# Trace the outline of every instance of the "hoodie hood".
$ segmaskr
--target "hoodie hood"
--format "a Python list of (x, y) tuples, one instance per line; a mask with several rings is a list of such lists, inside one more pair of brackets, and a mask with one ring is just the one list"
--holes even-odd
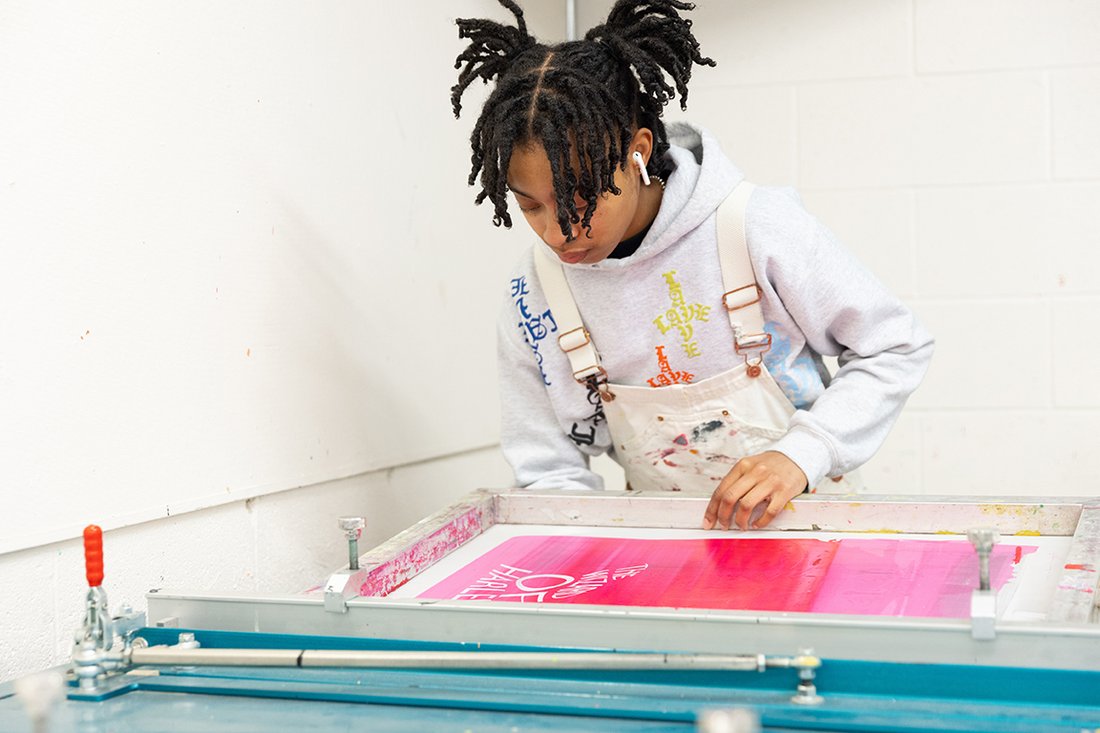
[[(619, 269), (649, 258), (663, 251), (706, 220), (744, 177), (741, 171), (724, 155), (718, 142), (707, 130), (685, 122), (674, 122), (667, 125), (670, 147), (665, 158), (671, 171), (667, 179), (659, 211), (638, 250), (630, 256), (622, 259), (607, 259), (595, 264), (563, 264), (564, 268), (593, 269)], [(556, 255), (543, 241), (537, 240), (536, 246), (542, 247), (556, 260)]]

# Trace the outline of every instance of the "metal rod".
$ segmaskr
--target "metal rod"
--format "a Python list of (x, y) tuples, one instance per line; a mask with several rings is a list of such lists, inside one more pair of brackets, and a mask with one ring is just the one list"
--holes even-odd
[(990, 555), (988, 551), (979, 553), (979, 589), (983, 591), (987, 591), (991, 589), (990, 572)]
[(998, 530), (994, 527), (976, 527), (968, 530), (968, 538), (977, 552), (979, 561), (979, 590), (984, 591), (990, 590), (990, 556), (999, 537)]
[(182, 649), (174, 647), (159, 646), (133, 649), (131, 661), (134, 665), (290, 666), (313, 667), (488, 669), (635, 669), (761, 671), (769, 667), (792, 667), (796, 658), (747, 654), (732, 655), (577, 652), (459, 652), (247, 649)]
[(359, 569), (359, 563), (358, 540), (365, 525), (365, 519), (361, 517), (348, 516), (339, 518), (338, 525), (345, 534), (348, 541), (349, 555), (349, 569), (355, 571)]

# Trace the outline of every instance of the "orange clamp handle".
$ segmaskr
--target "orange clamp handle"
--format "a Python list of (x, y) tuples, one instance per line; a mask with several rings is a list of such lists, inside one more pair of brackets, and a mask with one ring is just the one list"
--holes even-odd
[(102, 531), (100, 527), (95, 525), (89, 525), (83, 531), (86, 571), (86, 576), (90, 587), (97, 587), (101, 585), (104, 577), (103, 552), (102, 545)]

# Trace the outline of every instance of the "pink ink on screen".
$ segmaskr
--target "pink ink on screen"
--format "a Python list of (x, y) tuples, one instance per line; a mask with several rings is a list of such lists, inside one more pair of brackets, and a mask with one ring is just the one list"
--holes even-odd
[(554, 536), (530, 536), (511, 538), (419, 596), (425, 598), (506, 601), (532, 603), (575, 603), (661, 607), (769, 610), (809, 610), (838, 544), (833, 541), (744, 539), (735, 542), (719, 539), (655, 540)]
[[(811, 610), (822, 613), (884, 615), (892, 616), (961, 618), (969, 615), (971, 592), (978, 586), (979, 569), (975, 551), (969, 542), (902, 539), (846, 540), (841, 542), (826, 578), (820, 587)], [(1035, 546), (997, 545), (990, 557), (990, 581), (993, 588), (999, 590), (1012, 576), (1013, 568), (1023, 556), (1037, 550)]]
[[(724, 609), (907, 616), (964, 617), (968, 614), (970, 593), (977, 583), (977, 560), (971, 545), (964, 541), (763, 539), (759, 538), (666, 540), (554, 536), (532, 536), (511, 538), (421, 594), (421, 598)], [(1005, 585), (1021, 555), (1037, 548), (1003, 545), (996, 547), (991, 559), (991, 579), (995, 589)]]

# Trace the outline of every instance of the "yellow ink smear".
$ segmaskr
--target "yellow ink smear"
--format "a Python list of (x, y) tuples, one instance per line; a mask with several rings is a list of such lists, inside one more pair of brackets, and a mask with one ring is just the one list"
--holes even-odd
[(1036, 514), (1040, 509), (1036, 507), (1016, 506), (999, 504), (982, 506), (981, 509), (984, 513), (993, 513), (999, 515), (1005, 515), (1010, 514), (1021, 517), (1030, 514)]
[(1016, 531), (1015, 536), (1042, 536), (1041, 532), (1033, 530), (1021, 530), (1017, 532)]
[(793, 503), (789, 501), (785, 505), (784, 509), (791, 512), (797, 511)]

